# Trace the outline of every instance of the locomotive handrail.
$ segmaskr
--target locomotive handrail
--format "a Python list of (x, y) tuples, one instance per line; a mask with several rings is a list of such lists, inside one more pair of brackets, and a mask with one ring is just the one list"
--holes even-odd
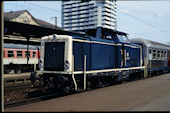
[(84, 91), (86, 88), (86, 54), (84, 57)]
[(73, 73), (72, 71), (72, 77), (75, 87), (75, 91), (77, 91), (77, 85), (74, 75), (73, 71), (74, 73), (74, 54), (72, 57), (72, 69)]

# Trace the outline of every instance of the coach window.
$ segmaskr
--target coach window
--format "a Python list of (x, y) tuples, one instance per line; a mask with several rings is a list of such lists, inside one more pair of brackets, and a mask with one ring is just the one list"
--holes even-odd
[(149, 60), (152, 60), (153, 58), (152, 53), (152, 49), (149, 49)]
[(165, 52), (161, 51), (161, 60), (164, 60), (164, 53)]
[(17, 51), (17, 58), (22, 58), (22, 51)]
[(156, 50), (153, 50), (153, 60), (156, 60)]
[(28, 55), (26, 50), (25, 53), (25, 57), (27, 58), (27, 54), (28, 56), (29, 59), (31, 57), (30, 52), (31, 51), (28, 51)]
[(36, 57), (36, 52), (34, 51), (31, 53), (33, 54), (33, 58)]
[(8, 57), (14, 57), (14, 51), (9, 50), (8, 53)]
[(159, 61), (160, 57), (160, 50), (157, 50), (157, 58)]

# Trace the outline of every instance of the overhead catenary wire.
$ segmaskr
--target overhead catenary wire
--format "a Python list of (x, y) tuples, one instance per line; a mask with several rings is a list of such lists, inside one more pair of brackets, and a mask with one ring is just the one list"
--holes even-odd
[(38, 6), (44, 8), (54, 11), (56, 11), (60, 13), (62, 12), (59, 10), (58, 10), (51, 8), (40, 5), (36, 4), (31, 2), (25, 1), (27, 3)]
[[(139, 1), (135, 1), (136, 5), (137, 4), (149, 12), (153, 15), (158, 17), (159, 16), (148, 8), (143, 5), (144, 4), (139, 3)], [(170, 24), (170, 22), (166, 20), (166, 19), (161, 17), (160, 15), (159, 18), (156, 19), (158, 19), (162, 18), (164, 20), (163, 23), (165, 21)], [(161, 21), (162, 21), (162, 20), (161, 19)]]
[(160, 31), (165, 31), (160, 28), (156, 26), (146, 22), (140, 19), (138, 19), (138, 18), (131, 15), (127, 13), (117, 9), (118, 11), (124, 14), (125, 14), (130, 17), (143, 23), (147, 25), (156, 29)]

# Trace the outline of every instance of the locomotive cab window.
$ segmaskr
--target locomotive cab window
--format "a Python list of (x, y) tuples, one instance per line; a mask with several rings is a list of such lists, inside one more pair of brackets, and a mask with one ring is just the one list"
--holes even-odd
[(110, 33), (104, 33), (103, 36), (103, 38), (111, 40), (116, 40), (116, 36), (114, 34)]
[(130, 42), (127, 36), (125, 35), (118, 35), (117, 33), (117, 36), (119, 40), (119, 41), (123, 42), (130, 43)]
[(14, 51), (8, 50), (8, 57), (14, 57)]
[(17, 58), (21, 58), (22, 56), (22, 51), (17, 51)]

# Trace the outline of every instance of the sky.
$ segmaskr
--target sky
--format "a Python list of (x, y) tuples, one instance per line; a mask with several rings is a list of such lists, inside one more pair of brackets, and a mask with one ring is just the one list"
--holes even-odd
[[(167, 44), (169, 43), (170, 45), (170, 0), (154, 0), (156, 1), (151, 0), (147, 1), (148, 0), (126, 0), (117, 0), (117, 30), (125, 32), (129, 34), (128, 36), (130, 39), (135, 38), (142, 38), (151, 40)], [(46, 21), (50, 23), (55, 24), (55, 20), (51, 17), (57, 17), (57, 25), (61, 27), (61, 1), (5, 1), (4, 4), (4, 12), (14, 11), (21, 10), (27, 10), (36, 18)]]

